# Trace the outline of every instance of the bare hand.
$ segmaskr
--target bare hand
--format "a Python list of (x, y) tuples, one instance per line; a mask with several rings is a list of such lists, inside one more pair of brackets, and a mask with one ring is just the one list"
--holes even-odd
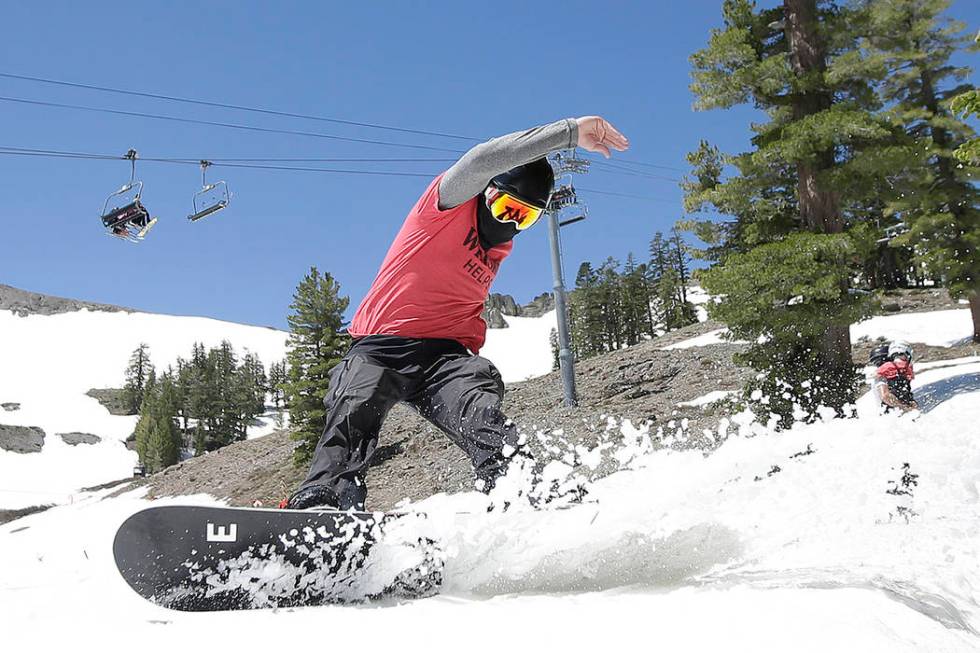
[(584, 116), (576, 119), (578, 127), (578, 146), (592, 152), (600, 152), (607, 158), (611, 157), (610, 148), (623, 151), (629, 148), (629, 140), (608, 122), (599, 116)]

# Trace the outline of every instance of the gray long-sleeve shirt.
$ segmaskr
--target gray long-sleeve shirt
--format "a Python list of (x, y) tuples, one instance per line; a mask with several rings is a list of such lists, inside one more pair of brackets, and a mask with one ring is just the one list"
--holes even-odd
[(475, 146), (465, 154), (444, 174), (439, 187), (439, 208), (443, 210), (459, 206), (484, 190), (493, 177), (517, 166), (531, 162), (557, 150), (576, 147), (578, 140), (578, 125), (574, 119), (564, 119), (553, 123), (501, 136)]

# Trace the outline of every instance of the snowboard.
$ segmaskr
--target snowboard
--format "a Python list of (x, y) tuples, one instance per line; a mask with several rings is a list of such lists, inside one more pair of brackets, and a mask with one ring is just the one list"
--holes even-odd
[(379, 513), (167, 505), (147, 508), (128, 517), (117, 530), (112, 549), (116, 564), (125, 582), (142, 597), (160, 606), (183, 611), (232, 610), (362, 602), (383, 597), (414, 598), (437, 594), (441, 582), (444, 557), (435, 541), (418, 534), (424, 530), (424, 513)]

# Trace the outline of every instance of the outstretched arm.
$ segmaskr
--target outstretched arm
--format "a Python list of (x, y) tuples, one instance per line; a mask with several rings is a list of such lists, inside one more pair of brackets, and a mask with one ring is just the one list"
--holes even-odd
[(465, 154), (444, 174), (439, 187), (439, 208), (445, 210), (462, 204), (483, 191), (493, 177), (515, 167), (543, 157), (553, 151), (577, 146), (609, 156), (609, 147), (622, 151), (628, 147), (628, 140), (607, 122), (598, 116), (589, 116), (576, 119), (567, 119), (498, 137), (474, 147)]

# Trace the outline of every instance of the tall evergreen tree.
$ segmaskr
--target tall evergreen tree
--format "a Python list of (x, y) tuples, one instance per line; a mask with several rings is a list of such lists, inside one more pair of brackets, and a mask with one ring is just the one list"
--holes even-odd
[(178, 410), (178, 400), (171, 375), (165, 374), (160, 380), (158, 393), (151, 411), (151, 422), (148, 437), (148, 470), (153, 471), (158, 471), (175, 464), (179, 462), (182, 446), (181, 432), (174, 418)]
[[(764, 111), (769, 119), (752, 125), (754, 150), (728, 159), (738, 173), (727, 179), (689, 180), (695, 192), (691, 202), (735, 217), (738, 224), (726, 232), (739, 241), (722, 248), (720, 262), (701, 276), (706, 288), (723, 300), (708, 307), (728, 323), (735, 336), (754, 342), (744, 360), (767, 375), (767, 394), (796, 395), (798, 406), (812, 406), (812, 396), (841, 412), (853, 399), (857, 379), (851, 357), (849, 327), (866, 309), (848, 287), (856, 252), (847, 230), (845, 199), (834, 182), (849, 168), (858, 169), (876, 148), (891, 141), (893, 129), (873, 114), (878, 105), (868, 72), (852, 54), (859, 51), (856, 13), (826, 0), (785, 0), (778, 6), (761, 10), (747, 0), (726, 0), (723, 4), (724, 29), (713, 30), (708, 47), (691, 56), (697, 109), (726, 108), (749, 101)], [(781, 414), (787, 422), (791, 417), (791, 409), (784, 404)]]
[(889, 114), (913, 139), (917, 156), (912, 158), (889, 208), (903, 218), (910, 230), (895, 241), (910, 247), (931, 278), (944, 283), (954, 298), (969, 300), (974, 320), (974, 340), (980, 343), (980, 191), (977, 186), (979, 167), (957, 160), (955, 150), (974, 136), (973, 130), (951, 112), (950, 101), (973, 87), (963, 81), (970, 75), (970, 68), (954, 66), (950, 61), (951, 55), (971, 40), (963, 34), (963, 24), (943, 19), (942, 15), (949, 7), (949, 0), (877, 0), (863, 3), (869, 16), (870, 57), (883, 63), (881, 91), (890, 109)]
[(621, 303), (622, 296), (620, 278), (618, 272), (619, 262), (610, 256), (597, 271), (598, 281), (598, 300), (602, 315), (601, 338), (602, 343), (601, 351), (612, 351), (620, 348), (623, 340), (622, 335), (622, 327), (623, 313)]
[(149, 346), (145, 343), (141, 343), (131, 355), (125, 374), (124, 397), (129, 409), (129, 414), (139, 414), (143, 400), (146, 382), (154, 368), (149, 356)]
[(288, 380), (286, 360), (282, 360), (271, 364), (269, 372), (268, 383), (272, 401), (276, 409), (281, 409), (284, 404), (284, 395), (282, 386)]
[(329, 273), (321, 273), (313, 266), (310, 271), (298, 285), (290, 308), (292, 312), (287, 318), (290, 328), (288, 347), (289, 377), (285, 389), (290, 412), (291, 424), (295, 427), (294, 436), (300, 443), (296, 450), (296, 462), (300, 465), (308, 463), (321, 436), (325, 423), (323, 400), (329, 387), (329, 372), (341, 361), (350, 339), (340, 332), (343, 326), (343, 314), (349, 303), (348, 297), (340, 295), (340, 286)]
[(625, 263), (622, 276), (621, 295), (623, 339), (628, 346), (636, 345), (646, 335), (651, 333), (649, 325), (649, 308), (650, 300), (644, 275), (646, 269), (641, 265), (637, 265), (634, 255), (630, 252)]
[(560, 369), (560, 343), (557, 329), (552, 328), (549, 333), (549, 342), (551, 349), (553, 362), (552, 371), (556, 371)]
[(599, 288), (599, 278), (589, 262), (582, 262), (576, 276), (576, 286), (570, 297), (570, 318), (573, 349), (576, 358), (587, 358), (603, 351), (603, 311)]

